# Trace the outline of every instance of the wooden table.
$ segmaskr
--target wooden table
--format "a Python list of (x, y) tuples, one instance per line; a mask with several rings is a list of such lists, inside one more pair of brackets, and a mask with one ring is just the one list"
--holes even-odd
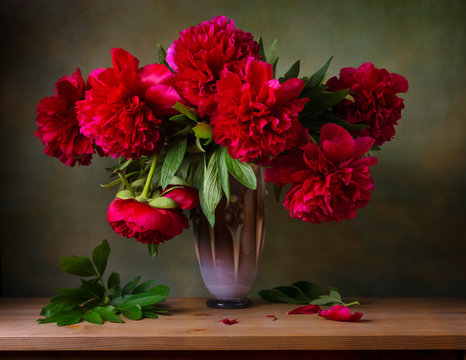
[[(60, 328), (53, 324), (36, 324), (41, 307), (49, 300), (42, 298), (0, 298), (0, 351), (0, 357), (16, 359), (34, 358), (41, 359), (78, 359), (82, 358), (137, 359), (155, 358), (160, 359), (231, 359), (240, 357), (244, 359), (448, 359), (463, 359), (466, 348), (466, 299), (363, 299), (357, 311), (365, 313), (361, 321), (351, 323), (331, 321), (315, 315), (285, 315), (286, 311), (293, 309), (294, 305), (267, 303), (256, 299), (252, 308), (237, 310), (224, 310), (210, 309), (205, 306), (205, 298), (171, 298), (166, 302), (171, 314), (155, 320), (128, 321), (124, 324), (107, 323), (100, 325), (85, 323)], [(239, 323), (229, 326), (218, 321), (225, 318), (237, 319)], [(265, 315), (274, 315), (279, 319), (275, 321)]]

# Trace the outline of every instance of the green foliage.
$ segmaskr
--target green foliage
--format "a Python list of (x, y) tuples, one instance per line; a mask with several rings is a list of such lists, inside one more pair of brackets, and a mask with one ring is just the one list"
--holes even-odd
[(179, 136), (173, 140), (169, 147), (165, 156), (161, 170), (161, 183), (162, 189), (166, 188), (179, 168), (183, 160), (186, 151), (186, 147), (187, 139), (185, 136)]
[(248, 163), (241, 162), (240, 160), (231, 158), (231, 156), (227, 153), (229, 152), (225, 152), (225, 160), (229, 173), (234, 177), (241, 183), (250, 189), (255, 190), (257, 186), (257, 179), (255, 174), (251, 167)]
[(356, 301), (345, 303), (338, 291), (334, 288), (329, 287), (329, 294), (326, 294), (324, 290), (316, 284), (306, 281), (300, 281), (288, 286), (282, 286), (271, 289), (258, 291), (258, 294), (262, 299), (273, 302), (282, 302), (292, 304), (302, 304), (325, 305), (338, 305), (336, 304), (347, 306), (357, 305), (360, 304)]
[(300, 60), (299, 60), (295, 62), (285, 74), (283, 77), (279, 78), (279, 82), (282, 83), (292, 78), (296, 78), (299, 76), (300, 66)]
[(169, 288), (164, 285), (155, 286), (156, 280), (149, 280), (139, 284), (140, 275), (121, 288), (120, 283), (120, 275), (113, 271), (108, 278), (106, 288), (103, 276), (111, 250), (106, 239), (92, 251), (92, 260), (86, 257), (73, 256), (60, 259), (60, 265), (63, 270), (74, 275), (88, 277), (93, 276), (90, 280), (81, 279), (81, 285), (76, 289), (60, 288), (56, 289), (60, 294), (52, 298), (48, 305), (43, 307), (41, 313), (42, 318), (38, 319), (38, 323), (57, 323), (57, 327), (74, 324), (85, 321), (95, 324), (101, 324), (105, 321), (123, 323), (121, 315), (132, 320), (138, 320), (144, 318), (157, 318), (157, 313), (165, 312), (154, 307), (154, 305), (164, 301), (169, 293)]

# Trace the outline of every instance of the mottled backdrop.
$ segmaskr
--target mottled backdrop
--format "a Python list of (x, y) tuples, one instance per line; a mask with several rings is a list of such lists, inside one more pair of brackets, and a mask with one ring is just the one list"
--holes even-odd
[(3, 296), (40, 296), (53, 294), (52, 286), (68, 286), (71, 277), (59, 271), (58, 258), (72, 254), (85, 255), (104, 238), (108, 238), (112, 247), (110, 267), (121, 272), (125, 280), (140, 273), (145, 278), (155, 278), (169, 285), (176, 296), (206, 296), (198, 270), (190, 230), (160, 247), (160, 257), (151, 262), (145, 246), (113, 234), (106, 222), (106, 209), (114, 194), (114, 189), (100, 189), (98, 184), (107, 182), (107, 174), (103, 167), (112, 163), (109, 159), (94, 161), (94, 166), (70, 168), (42, 154), (42, 145), (35, 136), (35, 107), (41, 98), (52, 94), (54, 82), (63, 75), (72, 73), (79, 65), (85, 75), (95, 68), (111, 66), (110, 49), (116, 46), (129, 50), (145, 64), (157, 61), (156, 42), (169, 46), (180, 30), (220, 14), (233, 18), (238, 27), (264, 37), (268, 45), (277, 36), (279, 41), (279, 73), (283, 73), (297, 58), (301, 59), (302, 74), (311, 74), (331, 56), (336, 56), (329, 72), (335, 75), (342, 66), (357, 66), (366, 61), (404, 75), (410, 83), (410, 91), (405, 95), (406, 107), (394, 141), (383, 146), (378, 165), (372, 170), (376, 188), (371, 203), (352, 221), (319, 227), (290, 219), (286, 211), (270, 195), (267, 204), (267, 236), (258, 279), (255, 290), (305, 280), (338, 287), (345, 295), (364, 296), (466, 296), (465, 275), (465, 147), (465, 43), (466, 3), (462, 1), (274, 1), (270, 0), (138, 1), (3, 1), (1, 5), (1, 169), (1, 286)]

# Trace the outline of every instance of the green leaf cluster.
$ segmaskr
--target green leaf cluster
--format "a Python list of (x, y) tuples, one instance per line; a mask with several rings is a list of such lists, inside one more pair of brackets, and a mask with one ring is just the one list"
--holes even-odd
[(257, 186), (257, 179), (255, 174), (250, 165), (239, 160), (231, 158), (226, 148), (217, 146), (217, 148), (209, 154), (203, 154), (203, 158), (197, 167), (193, 181), (194, 186), (199, 190), (200, 205), (203, 212), (212, 227), (215, 227), (215, 210), (223, 195), (224, 195), (229, 203), (230, 189), (230, 184), (229, 175), (231, 175), (242, 184), (250, 189), (255, 190)]
[[(120, 274), (112, 272), (105, 283), (103, 279), (111, 249), (106, 239), (92, 251), (92, 259), (73, 255), (60, 259), (60, 266), (65, 272), (89, 279), (81, 279), (81, 285), (76, 288), (57, 288), (59, 294), (52, 298), (50, 302), (42, 308), (41, 314), (42, 318), (38, 319), (39, 323), (55, 323), (59, 326), (70, 325), (85, 321), (96, 324), (101, 324), (105, 321), (123, 323), (121, 315), (132, 320), (138, 320), (144, 318), (157, 318), (157, 314), (167, 312), (154, 306), (165, 300), (169, 293), (169, 288), (164, 285), (155, 286), (156, 280), (150, 280), (140, 283), (141, 277), (137, 277), (122, 287), (120, 283)], [(156, 247), (152, 250), (156, 253)]]
[(288, 286), (281, 286), (266, 290), (262, 290), (258, 292), (259, 295), (262, 299), (273, 302), (282, 302), (292, 304), (299, 304), (328, 305), (342, 305), (346, 306), (359, 305), (357, 301), (346, 303), (343, 301), (339, 292), (335, 288), (329, 287), (329, 292), (328, 294), (319, 286), (311, 282), (305, 281), (300, 281)]

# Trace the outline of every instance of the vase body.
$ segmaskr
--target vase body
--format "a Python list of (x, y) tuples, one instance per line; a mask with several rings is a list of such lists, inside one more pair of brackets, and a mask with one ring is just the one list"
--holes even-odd
[(211, 227), (201, 210), (197, 211), (193, 219), (193, 224), (195, 248), (203, 281), (213, 298), (207, 301), (208, 307), (221, 308), (236, 308), (247, 307), (252, 303), (246, 297), (254, 283), (258, 273), (259, 261), (264, 242), (265, 188), (263, 177), (263, 168), (256, 166), (252, 166), (257, 177), (257, 190), (250, 190), (230, 176), (230, 203), (223, 197), (217, 207), (215, 214), (215, 228)]

